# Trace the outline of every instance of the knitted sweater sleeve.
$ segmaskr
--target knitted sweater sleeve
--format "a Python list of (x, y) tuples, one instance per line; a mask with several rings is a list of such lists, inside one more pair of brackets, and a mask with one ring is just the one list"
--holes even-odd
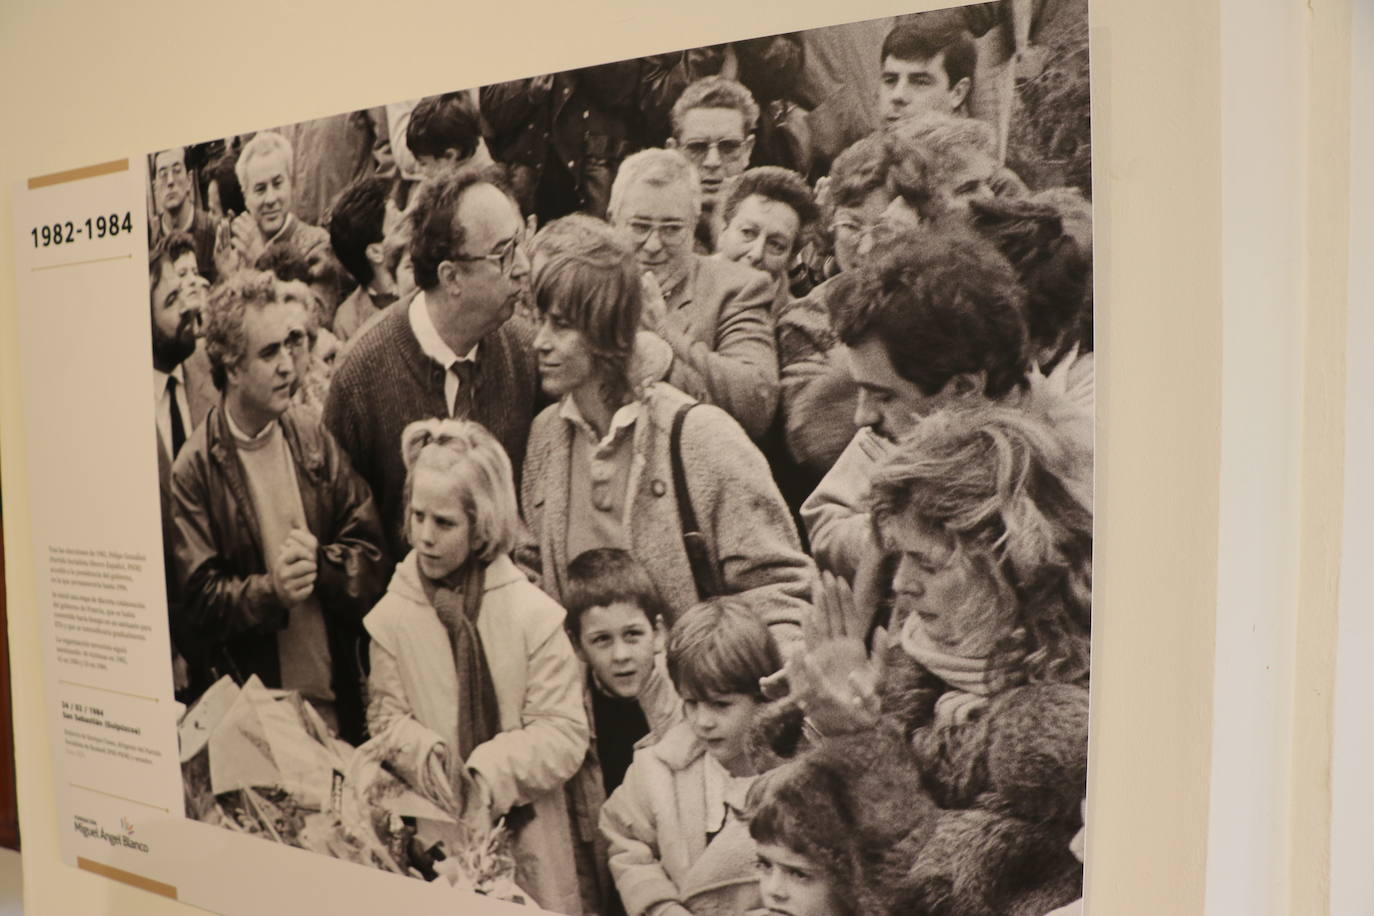
[(797, 638), (803, 618), (810, 613), (810, 593), (816, 567), (802, 550), (792, 517), (772, 477), (765, 457), (736, 423), (718, 409), (704, 405), (690, 410), (683, 427), (684, 464), (694, 505), (719, 567), (726, 591), (731, 594), (747, 594), (781, 643)]

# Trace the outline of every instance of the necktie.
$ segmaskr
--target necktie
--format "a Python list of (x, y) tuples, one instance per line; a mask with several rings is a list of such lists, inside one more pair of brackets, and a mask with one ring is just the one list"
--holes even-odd
[(176, 396), (178, 380), (175, 376), (169, 375), (167, 381), (167, 390), (169, 402), (172, 456), (175, 458), (186, 439), (186, 432)]
[(451, 417), (458, 419), (466, 419), (470, 414), (473, 402), (472, 393), (475, 364), (472, 360), (455, 360), (450, 366), (449, 370), (457, 377), (458, 385), (451, 411)]

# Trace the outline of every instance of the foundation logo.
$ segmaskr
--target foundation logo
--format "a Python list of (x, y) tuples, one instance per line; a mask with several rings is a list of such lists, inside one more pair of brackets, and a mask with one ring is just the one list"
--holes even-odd
[(134, 824), (126, 817), (120, 817), (119, 830), (115, 832), (108, 831), (103, 825), (88, 817), (76, 815), (73, 822), (73, 829), (83, 837), (105, 841), (111, 846), (131, 849), (144, 853), (150, 852), (148, 845), (132, 838), (135, 832)]

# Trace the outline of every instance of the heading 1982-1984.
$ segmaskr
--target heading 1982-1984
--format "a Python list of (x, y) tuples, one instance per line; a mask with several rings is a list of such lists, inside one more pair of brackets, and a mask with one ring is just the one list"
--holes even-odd
[(31, 234), (35, 248), (70, 244), (85, 240), (94, 240), (133, 232), (131, 211), (125, 211), (122, 215), (118, 213), (104, 214), (85, 218), (84, 222), (65, 221), (31, 228)]

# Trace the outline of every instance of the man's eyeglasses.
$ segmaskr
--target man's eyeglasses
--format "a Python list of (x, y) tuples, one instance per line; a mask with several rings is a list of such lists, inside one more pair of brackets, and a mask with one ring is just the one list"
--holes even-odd
[(523, 231), (510, 238), (498, 251), (484, 255), (455, 255), (451, 260), (466, 262), (488, 261), (494, 264), (504, 276), (509, 276), (513, 270), (516, 253), (523, 241)]
[(685, 154), (694, 161), (699, 162), (704, 161), (711, 150), (715, 149), (723, 160), (733, 160), (739, 157), (744, 149), (745, 141), (740, 139), (728, 138), (713, 141), (700, 139), (687, 141), (680, 145)]
[(662, 243), (670, 246), (678, 244), (686, 238), (690, 227), (684, 222), (658, 222), (640, 219), (630, 219), (627, 224), (628, 233), (636, 243), (641, 245), (647, 242), (651, 234), (657, 232)]
[(179, 163), (174, 163), (169, 166), (163, 166), (158, 168), (155, 173), (156, 179), (160, 181), (166, 180), (170, 176), (179, 178), (186, 174), (186, 170), (183, 164)]

